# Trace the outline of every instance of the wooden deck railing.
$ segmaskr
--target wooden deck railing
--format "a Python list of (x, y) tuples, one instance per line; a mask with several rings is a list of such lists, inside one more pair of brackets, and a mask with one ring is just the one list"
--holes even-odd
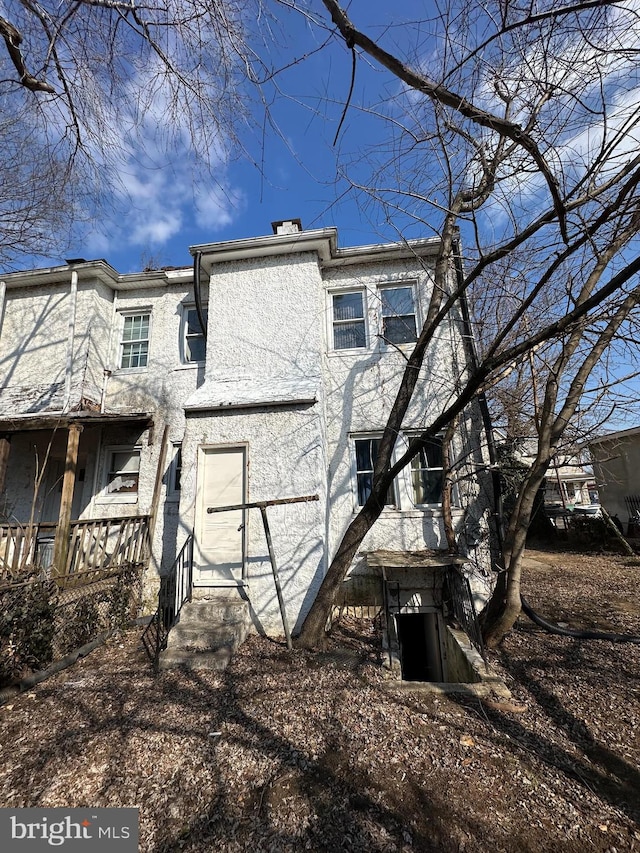
[[(117, 568), (125, 564), (145, 562), (149, 553), (149, 515), (92, 519), (72, 521), (70, 527), (70, 538), (66, 567), (52, 567), (51, 575), (61, 575), (107, 568)], [(24, 524), (0, 524), (0, 575), (17, 578), (27, 566), (50, 565), (56, 528), (56, 523), (41, 523), (31, 526)]]

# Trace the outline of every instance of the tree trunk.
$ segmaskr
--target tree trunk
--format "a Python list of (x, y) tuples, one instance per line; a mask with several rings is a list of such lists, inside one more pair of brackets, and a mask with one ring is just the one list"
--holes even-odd
[(525, 482), (510, 522), (505, 545), (505, 559), (506, 571), (499, 574), (499, 581), (485, 612), (483, 628), (483, 636), (487, 648), (495, 648), (512, 628), (521, 612), (520, 589), (523, 557), (525, 551), (527, 535), (536, 497), (546, 472), (548, 464), (540, 460)]
[[(367, 533), (379, 516), (384, 505), (384, 501), (388, 485), (383, 488), (378, 486), (371, 494), (365, 505), (348, 527), (337, 552), (331, 563), (312, 606), (304, 622), (296, 641), (296, 646), (309, 649), (322, 647), (325, 640), (328, 619), (338, 592), (358, 549)], [(379, 491), (381, 495), (378, 500), (374, 497)]]

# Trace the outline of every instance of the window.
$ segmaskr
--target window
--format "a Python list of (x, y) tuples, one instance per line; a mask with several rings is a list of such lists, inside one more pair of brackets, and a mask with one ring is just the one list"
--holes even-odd
[(428, 441), (427, 445), (411, 460), (411, 471), (413, 491), (413, 501), (418, 505), (440, 504), (442, 500), (443, 472), (442, 437), (434, 437)]
[(332, 312), (334, 349), (347, 349), (362, 348), (366, 346), (366, 331), (364, 313), (364, 290), (332, 294)]
[(180, 497), (181, 487), (181, 477), (182, 465), (181, 444), (173, 444), (173, 457), (169, 467), (167, 481), (167, 500), (178, 501)]
[(124, 502), (136, 502), (138, 496), (140, 465), (140, 448), (106, 448), (106, 484), (104, 492), (105, 497)]
[(124, 314), (123, 321), (123, 328), (120, 365), (121, 368), (137, 368), (146, 367), (148, 362), (149, 333), (150, 325), (150, 313)]
[[(182, 342), (182, 358), (184, 363), (201, 362), (205, 362), (206, 350), (206, 341), (201, 327), (196, 308), (192, 306), (188, 306), (184, 308), (182, 319), (182, 327), (183, 331)], [(207, 324), (208, 320), (208, 309), (203, 307), (203, 315), (204, 323)]]
[[(355, 450), (358, 505), (363, 506), (371, 493), (373, 478), (373, 470), (375, 461), (377, 457), (380, 438), (376, 437), (356, 438), (354, 442)], [(396, 505), (395, 489), (393, 485), (388, 490), (385, 501), (385, 505)]]
[(388, 285), (379, 288), (381, 303), (382, 327), (382, 336), (386, 342), (396, 344), (402, 344), (417, 341), (415, 300), (413, 286)]

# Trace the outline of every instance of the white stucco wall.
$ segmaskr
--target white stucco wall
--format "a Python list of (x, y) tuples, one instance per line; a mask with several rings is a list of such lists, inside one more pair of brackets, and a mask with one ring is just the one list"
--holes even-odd
[[(247, 500), (251, 502), (318, 494), (320, 501), (268, 508), (267, 512), (277, 564), (287, 605), (287, 613), (292, 629), (311, 603), (309, 599), (323, 578), (325, 563), (326, 461), (322, 435), (321, 414), (317, 405), (252, 409), (216, 414), (195, 414), (188, 419), (183, 448), (184, 473), (180, 512), (183, 540), (194, 525), (198, 456), (198, 447), (228, 447), (246, 443), (248, 459)], [(256, 629), (281, 635), (282, 627), (260, 511), (248, 510), (246, 550), (248, 587)]]
[[(325, 279), (326, 302), (325, 319), (326, 352), (323, 363), (326, 398), (330, 493), (329, 550), (334, 553), (349, 523), (358, 511), (353, 440), (356, 434), (381, 433), (391, 410), (412, 345), (395, 348), (379, 339), (381, 329), (379, 285), (416, 283), (418, 329), (423, 323), (433, 284), (431, 263), (413, 259), (380, 264), (352, 265), (326, 271)], [(459, 324), (447, 323), (439, 329), (427, 351), (413, 398), (404, 421), (404, 428), (409, 432), (425, 427), (453, 400), (466, 367)], [(410, 469), (405, 469), (396, 480), (397, 507), (384, 509), (378, 521), (364, 539), (362, 550), (417, 550), (446, 548), (441, 509), (416, 508), (413, 502)], [(364, 287), (367, 307), (368, 348), (360, 350), (344, 351), (332, 349), (331, 293)], [(456, 495), (463, 506), (481, 497), (476, 472), (484, 461), (480, 439), (479, 418), (470, 411), (462, 417), (453, 446), (453, 457), (461, 461)], [(453, 510), (454, 524), (460, 525), (467, 519), (461, 507)], [(406, 449), (407, 437), (401, 434), (395, 447), (397, 457)], [(476, 510), (476, 517), (482, 518), (486, 500)]]
[(632, 429), (620, 432), (590, 445), (590, 450), (593, 462), (594, 473), (601, 502), (612, 516), (617, 515), (625, 528), (629, 519), (629, 510), (625, 502), (625, 497), (640, 496), (640, 430)]
[[(78, 285), (75, 303), (75, 323), (73, 320), (70, 272), (66, 279), (47, 286), (7, 289), (0, 333), (0, 414), (31, 413), (61, 410), (66, 403), (68, 409), (78, 408), (82, 397), (99, 404), (112, 322), (111, 306), (113, 291), (98, 280), (85, 280)], [(69, 399), (65, 401), (65, 383), (67, 376), (67, 358), (72, 321), (74, 326)]]
[[(299, 625), (345, 530), (358, 510), (353, 452), (353, 435), (381, 432), (390, 410), (411, 345), (397, 349), (380, 341), (379, 284), (417, 283), (418, 326), (423, 320), (432, 285), (428, 258), (323, 265), (316, 251), (298, 251), (291, 254), (249, 256), (210, 265), (207, 366), (181, 363), (181, 323), (185, 305), (193, 304), (190, 270), (127, 276), (112, 288), (99, 279), (81, 281), (78, 292), (73, 384), (91, 398), (104, 399), (107, 412), (153, 413), (154, 428), (103, 426), (80, 441), (86, 464), (81, 514), (97, 517), (149, 513), (165, 423), (169, 446), (154, 539), (150, 578), (168, 570), (193, 527), (199, 446), (240, 445), (248, 446), (248, 500), (266, 500), (318, 493), (320, 502), (269, 509), (269, 519), (291, 625)], [(0, 362), (8, 380), (35, 395), (44, 374), (48, 383), (63, 382), (67, 347), (69, 284), (8, 291), (0, 345)], [(446, 547), (440, 509), (414, 507), (408, 470), (397, 479), (398, 507), (386, 509), (363, 543), (362, 550), (420, 550)], [(426, 355), (417, 392), (406, 419), (406, 430), (423, 428), (449, 402), (464, 367), (458, 325), (443, 326)], [(465, 459), (457, 491), (461, 506), (454, 511), (454, 520), (463, 530), (472, 521), (486, 522), (486, 498), (477, 472), (483, 465), (479, 418), (471, 411), (462, 419), (453, 454)], [(247, 540), (249, 589), (256, 629), (276, 634), (282, 630), (259, 512), (251, 510)], [(331, 292), (363, 287), (367, 296), (368, 348), (350, 352), (332, 350)], [(102, 500), (107, 447), (136, 445), (141, 449), (140, 489), (136, 504)], [(137, 369), (120, 369), (121, 312), (151, 311), (148, 366)], [(176, 443), (182, 443), (183, 470), (180, 500), (167, 500), (167, 473)], [(0, 395), (0, 406), (16, 406), (6, 388)], [(23, 510), (28, 500), (27, 489), (18, 499)], [(17, 466), (24, 449), (10, 461)]]
[[(293, 631), (310, 605), (326, 568), (326, 433), (321, 374), (324, 299), (317, 257), (309, 252), (285, 257), (272, 256), (214, 265), (210, 281), (208, 346), (204, 384), (186, 401), (189, 410), (183, 446), (184, 473), (180, 512), (184, 531), (193, 527), (199, 446), (247, 445), (248, 451), (248, 502), (318, 494), (320, 501), (268, 508), (269, 523), (290, 625)], [(248, 516), (247, 547), (247, 580), (255, 628), (262, 632), (282, 634), (282, 625), (260, 512), (252, 509)]]

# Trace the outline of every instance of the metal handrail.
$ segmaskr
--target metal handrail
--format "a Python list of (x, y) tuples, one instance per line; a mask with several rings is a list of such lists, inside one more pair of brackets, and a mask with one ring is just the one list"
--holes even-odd
[(456, 619), (467, 635), (470, 641), (486, 662), (486, 653), (480, 625), (474, 604), (469, 580), (456, 566), (450, 566), (445, 576), (445, 585), (448, 595), (449, 601)]
[(185, 603), (192, 601), (193, 577), (193, 534), (191, 534), (184, 543), (168, 573), (161, 577), (157, 609), (142, 635), (142, 643), (157, 673), (159, 666), (160, 654), (166, 647), (170, 630), (177, 623), (181, 609)]

